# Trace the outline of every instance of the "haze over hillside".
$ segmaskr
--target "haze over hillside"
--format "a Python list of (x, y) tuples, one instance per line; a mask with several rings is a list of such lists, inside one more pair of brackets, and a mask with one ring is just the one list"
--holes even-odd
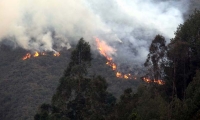
[[(37, 110), (37, 106), (45, 102), (50, 102), (51, 98), (54, 93), (59, 81), (59, 79), (63, 74), (64, 70), (65, 70), (69, 60), (71, 50), (64, 50), (60, 51), (60, 57), (54, 57), (51, 52), (47, 52), (45, 56), (40, 56), (35, 58), (33, 57), (26, 60), (22, 60), (22, 58), (26, 53), (30, 52), (20, 48), (14, 49), (1, 43), (0, 48), (0, 71), (1, 69), (0, 76), (0, 102), (2, 105), (0, 108), (0, 118), (6, 120), (11, 120), (16, 118), (19, 119), (33, 119), (33, 116)], [(115, 74), (111, 68), (105, 64), (107, 59), (99, 55), (93, 60), (90, 70), (91, 75), (102, 75), (107, 79), (109, 86), (108, 90), (112, 92), (114, 95), (119, 96), (127, 87), (131, 87), (135, 90), (139, 81), (129, 80), (125, 80), (118, 78), (116, 78)]]
[[(138, 0), (134, 1), (128, 0), (126, 2), (118, 0), (105, 1), (95, 0), (73, 0), (75, 1), (67, 0), (63, 1), (49, 0), (42, 1), (38, 0), (34, 1), (14, 0), (8, 0), (4, 1), (0, 1), (0, 49), (0, 109), (0, 119), (6, 120), (19, 119), (33, 119), (33, 116), (36, 112), (37, 107), (44, 102), (50, 103), (52, 97), (58, 84), (60, 78), (69, 61), (70, 53), (73, 49), (75, 43), (82, 37), (91, 44), (93, 56), (92, 67), (89, 69), (91, 74), (101, 75), (106, 78), (109, 85), (108, 90), (118, 97), (122, 94), (124, 89), (130, 87), (135, 90), (140, 82), (139, 78), (135, 81), (116, 78), (115, 72), (110, 67), (105, 64), (106, 60), (103, 56), (99, 54), (94, 37), (98, 37), (115, 50), (106, 53), (111, 56), (119, 67), (121, 71), (126, 71), (131, 68), (132, 72), (137, 72), (138, 76), (143, 73), (141, 68), (147, 56), (150, 43), (156, 34), (162, 34), (168, 42), (170, 38), (174, 37), (174, 32), (179, 24), (183, 23), (189, 13), (200, 6), (200, 2), (197, 0), (186, 1), (188, 0), (181, 0), (177, 1), (173, 0), (148, 0), (142, 2)], [(23, 62), (22, 57), (28, 52), (32, 53), (36, 51), (45, 52), (52, 54), (36, 58), (32, 58)], [(61, 55), (58, 58), (51, 55), (59, 51)]]
[[(177, 1), (173, 0), (166, 1), (156, 0), (149, 0), (143, 1), (137, 0), (133, 1), (129, 0), (125, 1), (117, 0), (106, 1), (86, 0), (73, 0), (75, 1), (67, 0), (63, 1), (51, 0), (50, 1), (46, 0), (42, 2), (39, 0), (33, 2), (31, 1), (15, 0), (14, 2), (10, 0), (0, 2), (3, 7), (1, 7), (0, 17), (2, 18), (0, 25), (1, 26), (0, 40), (7, 40), (11, 41), (13, 46), (19, 46), (27, 50), (48, 51), (58, 51), (63, 47), (70, 48), (70, 44), (76, 43), (81, 36), (92, 44), (92, 48), (96, 50), (94, 37), (98, 37), (106, 42), (115, 49), (114, 54), (107, 52), (120, 63), (119, 61), (126, 60), (129, 66), (133, 65), (133, 63), (142, 65), (148, 52), (149, 44), (156, 34), (163, 34), (167, 39), (167, 41), (174, 36), (174, 32), (179, 24), (184, 22), (183, 15), (187, 12), (190, 2), (186, 0), (181, 0)], [(9, 4), (11, 2), (14, 4)]]

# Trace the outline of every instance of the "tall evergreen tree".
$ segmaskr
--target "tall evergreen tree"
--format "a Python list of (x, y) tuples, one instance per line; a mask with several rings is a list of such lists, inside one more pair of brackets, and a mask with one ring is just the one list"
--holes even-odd
[(195, 10), (193, 14), (191, 15), (190, 15), (189, 19), (184, 22), (185, 23), (180, 25), (175, 33), (175, 38), (173, 38), (168, 46), (169, 47), (168, 58), (170, 62), (171, 60), (171, 72), (168, 73), (168, 76), (173, 76), (173, 77), (168, 79), (173, 79), (173, 91), (175, 91), (180, 99), (184, 99), (185, 97), (185, 90), (189, 83), (192, 81), (195, 74), (196, 70), (200, 68), (200, 26), (200, 11)]
[(88, 77), (87, 74), (87, 68), (90, 66), (92, 58), (91, 59), (90, 45), (81, 38), (78, 43), (76, 47), (72, 52), (71, 55), (71, 59), (66, 70), (64, 71), (64, 75), (61, 77), (59, 86), (58, 86), (57, 90), (52, 99), (52, 103), (51, 105), (45, 104), (42, 105), (39, 110), (38, 114), (34, 115), (36, 120), (47, 119), (56, 119), (62, 119), (81, 120), (87, 119), (96, 120), (102, 120), (106, 118), (106, 117), (112, 109), (112, 107), (115, 103), (115, 99), (111, 94), (106, 91), (107, 87), (107, 83), (106, 83), (105, 79), (100, 76)]
[(82, 85), (85, 81), (84, 77), (85, 77), (87, 73), (87, 69), (89, 66), (92, 58), (91, 57), (90, 47), (89, 43), (84, 41), (83, 38), (81, 38), (76, 46), (76, 48), (72, 51), (70, 61), (66, 70), (65, 71), (63, 76), (61, 77), (59, 86), (58, 86), (56, 94), (54, 95), (52, 100), (52, 104), (58, 107), (59, 107), (63, 106), (64, 102), (65, 104), (71, 99), (73, 99), (74, 95), (78, 95), (81, 90), (81, 83)]
[(199, 69), (196, 73), (195, 78), (194, 76), (193, 80), (188, 86), (186, 90), (186, 98), (185, 102), (187, 106), (187, 109), (185, 109), (185, 119), (189, 119), (196, 120), (200, 119), (200, 101), (199, 103), (200, 99), (200, 73)]
[(149, 48), (149, 52), (146, 62), (144, 64), (146, 68), (147, 66), (148, 72), (147, 70), (147, 75), (150, 79), (154, 80), (163, 79), (164, 77), (164, 64), (166, 61), (166, 52), (167, 48), (165, 44), (166, 42), (164, 37), (160, 35), (156, 35)]

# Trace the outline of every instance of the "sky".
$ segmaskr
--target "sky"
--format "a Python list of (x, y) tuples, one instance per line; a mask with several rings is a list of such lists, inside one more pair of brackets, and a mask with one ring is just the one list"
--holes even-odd
[(160, 34), (164, 36), (167, 42), (174, 37), (174, 33), (179, 24), (184, 23), (183, 14), (187, 13), (188, 4), (189, 6), (188, 0), (0, 0), (0, 42), (5, 41), (15, 47), (19, 47), (33, 51), (58, 51), (64, 48), (70, 48), (71, 44), (75, 43), (82, 37), (91, 44), (92, 50), (96, 50), (95, 37), (105, 41), (109, 45), (116, 51), (108, 51), (108, 54), (121, 64), (124, 62), (128, 64), (143, 64), (148, 54), (148, 48), (155, 35)]

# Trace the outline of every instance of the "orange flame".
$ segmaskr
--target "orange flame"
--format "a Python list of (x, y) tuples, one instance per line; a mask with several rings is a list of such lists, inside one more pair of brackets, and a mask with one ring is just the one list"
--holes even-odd
[(112, 69), (114, 70), (118, 69), (117, 68), (116, 64), (114, 63), (113, 62)]
[(112, 70), (116, 72), (116, 77), (118, 78), (129, 79), (133, 79), (132, 75), (130, 74), (124, 74), (118, 71), (117, 70), (117, 66), (115, 62), (114, 64), (112, 57), (111, 57), (106, 54), (108, 51), (111, 52), (114, 50), (113, 48), (109, 46), (103, 41), (101, 41), (97, 38), (96, 37), (96, 41), (98, 49), (101, 55), (103, 55), (107, 60), (106, 64), (111, 67), (112, 67)]
[[(40, 55), (44, 55), (43, 56), (47, 54), (44, 52), (39, 53), (37, 50), (35, 53), (31, 55), (31, 53), (27, 53), (22, 59), (22, 60), (26, 60), (31, 58), (32, 57), (39, 57)], [(59, 55), (60, 57), (60, 53), (58, 52), (54, 53), (53, 55), (58, 57)]]
[(165, 81), (161, 80), (152, 80), (148, 78), (145, 78), (144, 76), (143, 80), (144, 82), (151, 83), (155, 83), (160, 85), (164, 85), (165, 83)]
[(154, 80), (154, 83), (156, 83), (160, 85), (164, 85), (166, 83), (162, 80)]
[(117, 69), (117, 65), (110, 60), (109, 60), (105, 63), (109, 66), (112, 67), (113, 70), (116, 70)]
[(105, 53), (109, 51), (109, 52), (113, 53), (114, 49), (106, 44), (104, 41), (100, 41), (97, 37), (96, 39), (97, 47), (98, 47), (100, 54), (104, 56), (104, 58), (105, 56), (108, 61), (112, 61), (112, 57), (109, 56)]
[(116, 75), (116, 77), (121, 78), (123, 78), (123, 75), (119, 72), (117, 72)]
[(38, 57), (39, 56), (39, 52), (38, 54), (37, 50), (33, 56), (34, 57)]
[(129, 79), (129, 78), (125, 73), (124, 77), (125, 79)]
[(24, 60), (31, 58), (31, 54), (29, 53), (28, 53), (21, 59)]
[[(128, 79), (132, 79), (136, 80), (138, 78), (136, 77), (135, 77), (129, 73), (130, 74), (124, 74), (118, 71), (117, 70), (117, 66), (115, 62), (114, 64), (112, 57), (111, 57), (106, 54), (108, 51), (112, 51), (114, 49), (109, 46), (103, 41), (101, 41), (97, 38), (96, 37), (96, 41), (98, 49), (100, 54), (104, 56), (107, 60), (106, 64), (111, 67), (112, 67), (113, 71), (117, 72), (116, 73), (116, 77), (119, 78)], [(144, 76), (143, 81), (147, 83), (152, 83), (152, 82), (160, 85), (164, 85), (166, 83), (162, 80), (152, 80), (148, 78), (145, 78)]]
[(55, 58), (57, 55), (57, 57), (61, 55), (59, 54), (61, 53), (58, 52), (54, 53)]

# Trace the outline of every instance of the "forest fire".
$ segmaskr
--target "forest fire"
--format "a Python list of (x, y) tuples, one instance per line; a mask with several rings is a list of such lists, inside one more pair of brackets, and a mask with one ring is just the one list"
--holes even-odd
[[(134, 80), (138, 79), (129, 73), (128, 74), (124, 74), (118, 71), (117, 66), (117, 64), (113, 62), (113, 61), (112, 57), (111, 57), (106, 54), (108, 51), (114, 49), (112, 48), (105, 43), (107, 42), (101, 41), (97, 38), (96, 39), (97, 47), (99, 51), (100, 54), (104, 56), (107, 60), (106, 64), (111, 67), (112, 67), (112, 70), (116, 72), (116, 76), (117, 78), (130, 79), (136, 79)], [(152, 80), (148, 78), (145, 78), (144, 76), (143, 80), (144, 82), (149, 83), (155, 83), (160, 85), (164, 85), (166, 83), (162, 80)]]
[(55, 53), (54, 54), (55, 58), (56, 57), (60, 56), (60, 54), (61, 53), (57, 52)]
[[(32, 57), (36, 57), (48, 55), (44, 52), (39, 53), (37, 50), (34, 54), (28, 53), (23, 57), (22, 56), (22, 60), (26, 60), (31, 58)], [(56, 57), (60, 56), (60, 54), (61, 53), (57, 52), (52, 55)]]
[(96, 39), (97, 47), (98, 47), (100, 54), (104, 56), (104, 58), (105, 56), (108, 61), (108, 64), (112, 65), (110, 64), (114, 63), (112, 61), (112, 57), (111, 57), (106, 54), (106, 51), (114, 51), (112, 50), (114, 49), (109, 46), (103, 41), (100, 41), (97, 37)]
[(160, 85), (164, 85), (166, 83), (162, 80), (152, 80), (148, 78), (145, 78), (144, 76), (143, 80), (144, 82), (151, 83), (155, 83)]
[(34, 57), (38, 57), (39, 56), (39, 52), (38, 54), (37, 50), (33, 56)]
[(121, 78), (123, 77), (121, 73), (119, 72), (117, 72), (116, 75), (116, 77)]
[(113, 70), (116, 70), (117, 68), (116, 64), (114, 63), (110, 60), (109, 60), (105, 63), (109, 66), (112, 67)]
[(24, 60), (31, 58), (31, 54), (29, 53), (28, 53), (21, 59)]
[(134, 77), (130, 74), (124, 74), (118, 71), (117, 70), (117, 66), (115, 62), (114, 64), (112, 57), (108, 56), (106, 53), (107, 51), (111, 51), (114, 49), (109, 46), (103, 41), (101, 41), (97, 38), (96, 37), (96, 41), (98, 49), (101, 55), (103, 55), (107, 60), (106, 64), (111, 67), (112, 67), (112, 70), (116, 72), (116, 76), (117, 78), (130, 79), (136, 79), (136, 77)]

